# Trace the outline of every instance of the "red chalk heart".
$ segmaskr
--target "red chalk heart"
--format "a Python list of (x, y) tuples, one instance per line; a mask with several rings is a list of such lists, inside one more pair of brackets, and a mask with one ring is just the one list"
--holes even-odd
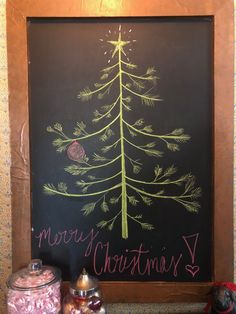
[(192, 265), (186, 265), (185, 267), (186, 271), (187, 271), (193, 276), (191, 277), (195, 277), (195, 276), (199, 271), (200, 270), (199, 266), (195, 265), (196, 266)]

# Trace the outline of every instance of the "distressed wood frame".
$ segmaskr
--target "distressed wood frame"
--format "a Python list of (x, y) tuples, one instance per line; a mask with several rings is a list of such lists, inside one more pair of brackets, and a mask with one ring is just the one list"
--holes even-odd
[[(233, 281), (233, 140), (233, 63), (234, 41), (233, 16), (233, 0), (154, 0), (146, 2), (139, 0), (69, 0), (65, 1), (59, 0), (48, 1), (44, 0), (7, 0), (7, 40), (8, 44), (9, 92), (11, 143), (11, 159), (12, 208), (13, 258), (12, 262), (14, 271), (27, 264), (31, 257), (31, 192), (29, 146), (28, 81), (27, 34), (27, 19), (31, 17), (108, 17), (183, 16), (211, 16), (214, 20), (214, 86), (213, 149), (214, 155), (213, 170), (214, 174), (213, 181), (213, 203), (214, 207), (213, 220), (213, 275), (214, 281)], [(101, 286), (107, 302), (200, 302), (206, 300), (206, 295), (212, 283), (142, 282), (102, 282)], [(64, 288), (67, 289), (68, 284), (64, 283)]]

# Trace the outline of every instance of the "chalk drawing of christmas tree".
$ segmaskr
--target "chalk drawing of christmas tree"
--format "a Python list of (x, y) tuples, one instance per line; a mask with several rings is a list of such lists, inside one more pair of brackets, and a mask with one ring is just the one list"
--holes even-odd
[[(58, 123), (47, 127), (47, 131), (57, 136), (53, 141), (53, 145), (59, 153), (64, 153), (66, 158), (73, 162), (63, 169), (77, 179), (75, 183), (78, 193), (70, 193), (65, 182), (44, 184), (44, 193), (51, 195), (58, 195), (69, 198), (81, 198), (87, 202), (81, 209), (84, 216), (92, 215), (95, 210), (99, 210), (102, 216), (101, 221), (96, 222), (96, 227), (112, 230), (115, 223), (121, 222), (121, 235), (123, 239), (127, 239), (129, 235), (129, 221), (136, 222), (144, 230), (153, 230), (155, 226), (149, 222), (145, 221), (145, 209), (157, 200), (169, 199), (177, 203), (189, 212), (197, 213), (201, 205), (197, 201), (201, 194), (201, 188), (195, 186), (195, 177), (190, 173), (177, 176), (177, 169), (173, 164), (164, 169), (158, 161), (153, 168), (153, 177), (149, 180), (144, 179), (145, 168), (149, 165), (142, 163), (142, 154), (146, 155), (151, 159), (161, 160), (164, 153), (157, 148), (158, 143), (163, 142), (167, 150), (174, 152), (180, 150), (180, 144), (185, 143), (190, 140), (190, 136), (186, 134), (182, 128), (175, 129), (167, 134), (155, 134), (152, 125), (146, 123), (143, 117), (134, 122), (132, 118), (132, 111), (140, 112), (140, 106), (146, 106), (148, 110), (152, 110), (155, 105), (163, 100), (151, 92), (156, 86), (157, 78), (155, 67), (148, 67), (145, 74), (137, 74), (137, 66), (129, 60), (127, 50), (135, 40), (123, 40), (122, 35), (129, 34), (132, 30), (123, 31), (120, 25), (116, 35), (116, 40), (107, 40), (106, 44), (111, 48), (110, 53), (109, 66), (102, 69), (99, 83), (95, 83), (93, 89), (86, 88), (79, 93), (78, 97), (81, 102), (92, 102), (95, 98), (103, 104), (94, 110), (92, 122), (96, 131), (92, 132), (87, 130), (85, 121), (77, 122), (73, 132), (74, 137), (70, 137), (64, 133), (62, 124)], [(86, 155), (86, 141), (96, 137), (98, 149), (91, 157)], [(168, 194), (168, 188), (173, 184), (181, 191), (175, 195)], [(142, 204), (142, 213), (132, 214), (133, 210)], [(128, 146), (133, 149), (133, 154), (128, 155), (127, 150)], [(110, 152), (116, 154), (111, 158), (107, 158)], [(150, 192), (150, 187), (155, 187), (155, 192)], [(98, 171), (106, 176), (97, 175)], [(109, 102), (104, 101), (109, 97)], [(104, 39), (99, 39), (104, 43)], [(111, 92), (115, 90), (117, 94)]]

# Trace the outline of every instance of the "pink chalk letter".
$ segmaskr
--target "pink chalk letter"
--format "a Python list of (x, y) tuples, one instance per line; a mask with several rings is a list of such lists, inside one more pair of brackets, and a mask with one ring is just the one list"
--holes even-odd
[(198, 241), (199, 233), (197, 233), (192, 235), (186, 236), (182, 236), (182, 237), (186, 244), (191, 257), (192, 264), (196, 263), (195, 262), (195, 256), (197, 243)]

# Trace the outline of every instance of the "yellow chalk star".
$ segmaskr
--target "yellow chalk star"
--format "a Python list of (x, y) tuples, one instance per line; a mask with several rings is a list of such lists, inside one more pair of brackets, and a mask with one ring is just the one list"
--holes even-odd
[(109, 41), (107, 42), (115, 46), (115, 48), (112, 54), (112, 59), (118, 51), (120, 51), (125, 55), (126, 55), (123, 48), (124, 46), (130, 43), (130, 41), (125, 41), (121, 40), (121, 33), (119, 33), (119, 36), (117, 41)]

